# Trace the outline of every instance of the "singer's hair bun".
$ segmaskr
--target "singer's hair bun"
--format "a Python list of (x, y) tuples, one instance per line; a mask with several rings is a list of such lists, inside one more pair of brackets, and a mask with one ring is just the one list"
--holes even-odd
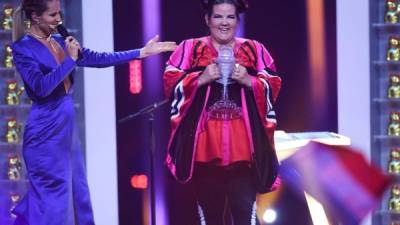
[(248, 2), (245, 0), (201, 0), (202, 5), (205, 10), (207, 11), (211, 11), (214, 5), (225, 3), (234, 4), (238, 13), (241, 13), (248, 9)]

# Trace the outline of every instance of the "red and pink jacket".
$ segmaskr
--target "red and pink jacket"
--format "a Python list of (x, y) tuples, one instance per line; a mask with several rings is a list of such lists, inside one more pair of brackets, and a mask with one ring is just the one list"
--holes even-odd
[[(212, 46), (210, 36), (194, 39), (189, 39), (182, 42), (168, 60), (164, 75), (164, 87), (166, 95), (171, 98), (171, 134), (168, 146), (168, 152), (166, 160), (166, 164), (176, 179), (184, 183), (191, 179), (193, 172), (197, 139), (207, 110), (217, 89), (214, 83), (198, 87), (198, 79), (207, 66), (215, 61), (218, 55), (217, 50)], [(257, 179), (258, 191), (264, 193), (274, 189), (280, 184), (278, 177), (279, 164), (276, 155), (273, 136), (276, 125), (275, 111), (273, 107), (281, 86), (281, 79), (277, 75), (272, 57), (263, 45), (256, 41), (236, 37), (234, 51), (236, 61), (247, 69), (248, 73), (253, 77), (251, 89), (238, 85), (231, 90), (237, 92), (237, 102), (241, 105), (243, 118), (245, 122), (247, 135), (251, 145), (252, 165)]]

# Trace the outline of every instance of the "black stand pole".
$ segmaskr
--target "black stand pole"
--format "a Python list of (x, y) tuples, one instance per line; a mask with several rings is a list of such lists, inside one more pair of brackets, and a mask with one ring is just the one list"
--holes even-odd
[(165, 104), (170, 100), (166, 99), (165, 100), (158, 102), (157, 102), (142, 109), (138, 111), (119, 120), (118, 121), (119, 124), (121, 124), (131, 120), (136, 117), (140, 116), (141, 115), (148, 115), (149, 128), (150, 134), (150, 149), (149, 153), (150, 161), (150, 196), (151, 216), (151, 223), (152, 225), (156, 225), (156, 214), (155, 187), (154, 183), (155, 184), (154, 168), (155, 162), (154, 164), (155, 150), (156, 145), (155, 140), (154, 115), (154, 111), (161, 106)]
[(150, 147), (150, 175), (150, 185), (151, 215), (151, 223), (152, 225), (156, 225), (156, 219), (155, 217), (156, 213), (155, 206), (156, 208), (155, 199), (155, 184), (154, 179), (155, 181), (154, 170), (154, 166), (155, 146), (155, 138), (154, 119), (154, 114), (152, 111), (149, 115), (150, 136), (150, 142), (151, 140)]

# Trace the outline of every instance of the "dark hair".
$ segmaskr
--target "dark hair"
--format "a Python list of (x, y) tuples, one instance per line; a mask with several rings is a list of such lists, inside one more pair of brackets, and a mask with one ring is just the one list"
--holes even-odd
[(37, 16), (41, 16), (47, 9), (47, 3), (54, 0), (22, 0), (22, 2), (20, 6), (14, 11), (13, 20), (13, 39), (14, 41), (19, 39), (24, 33), (25, 27), (24, 20), (28, 20), (32, 21), (32, 13), (35, 12)]
[(226, 3), (234, 5), (236, 9), (236, 13), (237, 15), (244, 12), (248, 7), (248, 4), (246, 0), (202, 0), (202, 5), (208, 16), (209, 17), (211, 17), (211, 13), (212, 15), (214, 5), (216, 5)]
[(25, 14), (26, 19), (32, 20), (32, 13), (34, 12), (37, 14), (35, 15), (41, 16), (47, 9), (47, 3), (52, 0), (23, 0), (21, 4), (22, 8), (21, 8)]

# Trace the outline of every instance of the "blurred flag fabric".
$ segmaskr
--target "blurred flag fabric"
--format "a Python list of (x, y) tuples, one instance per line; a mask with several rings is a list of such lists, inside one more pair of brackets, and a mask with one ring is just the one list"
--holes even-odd
[(378, 205), (384, 192), (392, 181), (392, 177), (385, 175), (377, 168), (369, 164), (367, 160), (359, 153), (349, 147), (328, 145), (315, 142), (311, 142), (283, 161), (282, 160), (280, 171), (283, 182), (291, 188), (302, 194), (306, 191), (323, 205), (328, 214), (343, 225), (358, 225), (366, 215)]

